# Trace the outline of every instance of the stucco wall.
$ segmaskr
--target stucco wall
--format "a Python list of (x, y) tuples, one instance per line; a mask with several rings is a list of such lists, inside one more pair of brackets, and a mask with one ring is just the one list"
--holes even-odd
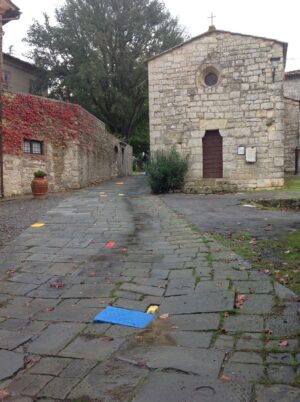
[[(104, 124), (86, 111), (77, 105), (72, 105), (37, 97), (27, 96), (37, 102), (42, 99), (43, 103), (39, 103), (42, 114), (46, 115), (46, 119), (40, 122), (37, 130), (33, 123), (21, 122), (18, 130), (26, 132), (26, 137), (38, 141), (43, 141), (43, 155), (25, 154), (22, 149), (23, 141), (22, 135), (14, 134), (13, 128), (4, 132), (4, 196), (31, 193), (30, 184), (33, 177), (33, 172), (40, 169), (46, 171), (49, 184), (49, 191), (56, 191), (80, 188), (106, 180), (131, 174), (132, 158), (132, 149), (129, 145), (122, 143), (114, 136), (106, 131)], [(65, 127), (61, 120), (57, 121), (53, 111), (63, 111), (74, 108), (74, 115), (72, 115), (72, 127), (66, 118)], [(4, 125), (9, 128), (9, 123), (7, 116)], [(63, 133), (59, 137), (58, 129)], [(46, 110), (47, 105), (52, 107)], [(48, 115), (51, 110), (52, 116)]]
[(300, 146), (299, 137), (300, 139), (300, 101), (293, 100), (285, 98), (285, 142), (284, 146), (285, 152), (285, 171), (286, 175), (293, 175), (295, 172), (295, 148)]
[(4, 58), (3, 67), (4, 73), (8, 72), (9, 76), (8, 84), (6, 89), (10, 91), (15, 92), (30, 93), (30, 82), (32, 81), (36, 81), (36, 76), (33, 74), (5, 60), (5, 56)]
[[(154, 59), (149, 62), (150, 137), (151, 152), (158, 149), (174, 147), (184, 155), (188, 155), (189, 169), (186, 179), (186, 191), (201, 191), (208, 186), (221, 190), (241, 188), (248, 189), (279, 187), (283, 185), (284, 177), (284, 123), (283, 80), (284, 72), (283, 45), (279, 42), (248, 36), (214, 31), (208, 34), (195, 39)], [(202, 163), (202, 139), (207, 130), (219, 130), (223, 140), (223, 179), (203, 180)], [(211, 65), (219, 72), (219, 83), (211, 87), (205, 85), (202, 80), (203, 71)], [(247, 163), (244, 155), (237, 155), (239, 145), (247, 147), (252, 146), (257, 148), (257, 163)], [(273, 76), (271, 57), (280, 58)]]

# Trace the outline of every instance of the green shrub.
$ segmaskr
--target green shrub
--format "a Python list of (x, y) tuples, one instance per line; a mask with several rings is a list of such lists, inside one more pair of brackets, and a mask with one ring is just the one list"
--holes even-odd
[(187, 171), (188, 167), (187, 159), (183, 157), (173, 148), (173, 149), (169, 151), (165, 151), (159, 150), (152, 154), (150, 160), (146, 166), (146, 172), (148, 176), (148, 180), (153, 193), (157, 194), (162, 193), (166, 193), (173, 190), (179, 190), (183, 187), (184, 181), (184, 177)]
[(48, 175), (44, 172), (45, 171), (39, 170), (34, 172), (34, 177), (38, 178), (38, 177), (42, 178)]

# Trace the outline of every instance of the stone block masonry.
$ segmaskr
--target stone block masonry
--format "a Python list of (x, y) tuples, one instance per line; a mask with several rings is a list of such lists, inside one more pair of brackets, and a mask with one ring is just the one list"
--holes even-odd
[[(284, 109), (283, 84), (286, 44), (275, 40), (214, 30), (201, 35), (149, 60), (148, 64), (149, 70), (150, 136), (151, 151), (175, 147), (181, 154), (188, 157), (189, 167), (184, 190), (193, 192), (214, 191), (232, 191), (238, 189), (256, 189), (281, 187), (284, 182), (284, 166), (286, 157), (294, 158), (294, 155), (284, 156)], [(203, 176), (203, 151), (202, 140), (208, 131), (218, 131), (222, 139), (222, 174), (217, 176)], [(256, 147), (256, 161), (252, 163), (247, 162), (246, 155), (237, 153), (239, 148)], [(208, 82), (214, 78), (217, 82)]]
[(31, 192), (30, 184), (33, 177), (33, 171), (42, 170), (48, 174), (49, 191), (57, 191), (81, 188), (96, 183), (118, 177), (130, 175), (132, 171), (132, 148), (127, 144), (122, 142), (106, 130), (104, 123), (77, 105), (24, 94), (5, 94), (3, 105), (4, 183), (4, 195), (8, 196), (24, 194)]

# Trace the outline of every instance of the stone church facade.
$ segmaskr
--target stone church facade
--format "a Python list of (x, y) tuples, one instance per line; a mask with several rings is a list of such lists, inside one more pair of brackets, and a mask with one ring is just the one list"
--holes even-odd
[[(291, 173), (295, 164), (295, 150), (299, 135), (299, 118), (297, 131), (297, 113), (293, 104), (291, 115), (287, 117), (286, 110), (289, 101), (284, 98), (284, 75), (287, 47), (286, 43), (270, 39), (216, 30), (213, 26), (209, 31), (161, 54), (154, 57), (148, 61), (150, 117), (150, 136), (151, 152), (161, 149), (170, 149), (174, 147), (183, 155), (188, 156), (189, 166), (185, 184), (185, 191), (191, 192), (229, 191), (280, 187), (284, 184), (285, 170)], [(285, 122), (289, 122), (293, 129), (287, 142), (285, 132)]]

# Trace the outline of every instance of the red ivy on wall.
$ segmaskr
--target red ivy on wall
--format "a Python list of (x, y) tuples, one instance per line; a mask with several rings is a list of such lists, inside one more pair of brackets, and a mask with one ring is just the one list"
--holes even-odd
[(89, 145), (91, 138), (86, 138), (93, 135), (99, 121), (79, 106), (68, 103), (50, 100), (45, 98), (24, 94), (5, 94), (3, 97), (3, 137), (4, 153), (8, 154), (17, 155), (23, 153), (23, 139), (34, 139), (47, 141), (51, 142), (54, 146), (62, 147), (66, 147), (69, 139), (73, 139), (80, 147), (89, 150), (93, 148)]

